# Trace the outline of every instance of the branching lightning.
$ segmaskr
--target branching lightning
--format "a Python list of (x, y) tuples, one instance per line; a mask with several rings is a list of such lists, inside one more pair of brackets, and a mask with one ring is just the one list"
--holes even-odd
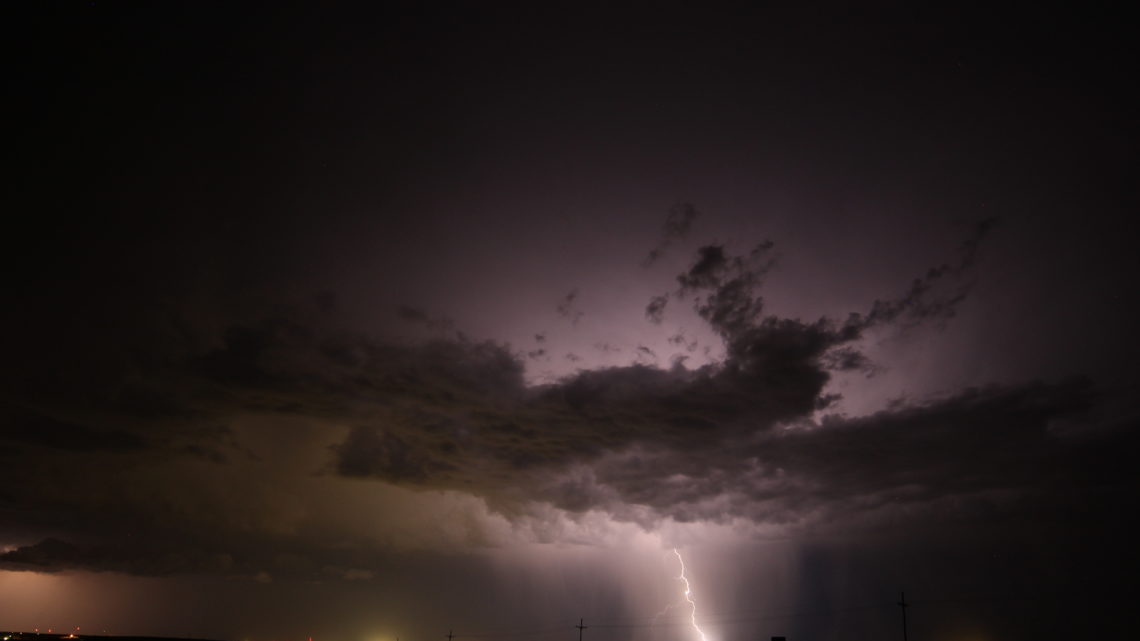
[(685, 600), (689, 603), (691, 611), (690, 620), (692, 627), (700, 637), (701, 641), (708, 641), (706, 636), (696, 623), (696, 605), (691, 596), (691, 588), (688, 580), (685, 575), (685, 567), (683, 559), (675, 547), (673, 551), (679, 561), (681, 572), (678, 578), (684, 583), (684, 594)]

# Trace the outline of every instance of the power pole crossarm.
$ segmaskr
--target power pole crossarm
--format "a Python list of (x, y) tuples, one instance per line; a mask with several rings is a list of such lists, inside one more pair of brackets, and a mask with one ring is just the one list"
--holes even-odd
[(908, 605), (905, 601), (905, 592), (900, 592), (900, 601), (896, 604), (900, 606), (902, 613), (903, 635), (903, 641), (907, 641), (907, 628), (906, 609)]
[(584, 624), (584, 619), (580, 619), (579, 624), (575, 626), (579, 632), (579, 640), (577, 641), (582, 641), (582, 636), (583, 630), (587, 628)]

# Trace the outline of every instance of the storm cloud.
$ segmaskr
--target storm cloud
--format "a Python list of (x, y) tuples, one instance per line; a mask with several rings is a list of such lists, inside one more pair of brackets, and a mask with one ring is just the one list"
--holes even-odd
[(1127, 19), (1038, 8), (1031, 17), (920, 7), (850, 11), (763, 5), (736, 12), (697, 6), (643, 10), (486, 6), (443, 12), (384, 4), (350, 7), (28, 2), (12, 14), (12, 196), (3, 262), (8, 279), (0, 343), (0, 627), (226, 639), (440, 639), (442, 634), (558, 640), (584, 618), (588, 641), (691, 641), (693, 619), (683, 620), (676, 557), (683, 554), (708, 639), (872, 639), (898, 634), (898, 592), (905, 588), (912, 639), (1126, 637), (1137, 531), (1128, 518), (1137, 496), (1137, 279), (1133, 113)]
[[(879, 300), (866, 313), (809, 322), (765, 315), (760, 290), (773, 266), (770, 241), (739, 257), (720, 246), (701, 247), (670, 298), (688, 302), (724, 341), (725, 359), (693, 369), (638, 364), (581, 371), (550, 384), (526, 385), (521, 360), (507, 345), (458, 337), (401, 345), (325, 327), (321, 315), (297, 313), (226, 328), (212, 349), (154, 369), (152, 378), (176, 389), (183, 406), (132, 431), (87, 428), (42, 415), (37, 407), (13, 407), (5, 420), (7, 505), (43, 506), (21, 516), (26, 525), (54, 523), (51, 510), (83, 513), (98, 506), (35, 491), (27, 480), (51, 473), (20, 464), (23, 448), (62, 448), (87, 455), (148, 447), (160, 458), (193, 457), (221, 466), (248, 465), (259, 455), (230, 431), (195, 427), (224, 424), (243, 414), (304, 418), (348, 429), (343, 439), (327, 447), (326, 464), (306, 471), (427, 491), (456, 491), (480, 496), (491, 509), (514, 520), (547, 504), (571, 514), (597, 511), (650, 528), (663, 521), (747, 522), (786, 533), (871, 532), (904, 517), (915, 527), (936, 519), (967, 520), (1041, 509), (1051, 495), (1071, 501), (1124, 480), (1123, 466), (1092, 463), (1115, 443), (1133, 445), (1119, 429), (1076, 437), (1055, 432), (1055, 425), (1086, 422), (1097, 393), (1088, 382), (1074, 381), (972, 389), (938, 400), (900, 404), (865, 417), (817, 414), (835, 401), (826, 388), (833, 372), (874, 368), (858, 347), (865, 334), (895, 322), (943, 321), (966, 296), (969, 267), (988, 223), (963, 245), (958, 262), (930, 269), (897, 299)], [(128, 519), (155, 533), (151, 548), (138, 552), (106, 541), (109, 530), (71, 531), (90, 544), (48, 539), (6, 552), (6, 567), (99, 568), (151, 574), (262, 566), (236, 557), (223, 541), (188, 551), (125, 507)], [(100, 409), (59, 407), (70, 413), (108, 416), (120, 406), (112, 401)], [(196, 517), (175, 506), (167, 518), (194, 529)], [(407, 312), (408, 319), (428, 323), (426, 314)], [(569, 311), (575, 292), (563, 300)]]

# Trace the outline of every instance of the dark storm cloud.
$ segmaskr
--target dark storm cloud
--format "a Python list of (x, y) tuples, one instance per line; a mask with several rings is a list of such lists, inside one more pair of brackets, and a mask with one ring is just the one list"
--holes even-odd
[(223, 385), (215, 389), (224, 402), (248, 403), (250, 408), (275, 408), (286, 412), (345, 411), (356, 403), (387, 405), (409, 402), (467, 402), (474, 398), (497, 399), (502, 395), (516, 396), (522, 388), (522, 366), (506, 348), (492, 343), (477, 343), (462, 339), (432, 341), (415, 347), (402, 347), (377, 343), (359, 335), (327, 334), (319, 327), (283, 317), (248, 326), (228, 327), (222, 346), (190, 362), (207, 380)]
[(0, 412), (0, 440), (55, 449), (79, 452), (120, 451), (142, 450), (147, 446), (147, 442), (135, 433), (116, 429), (102, 430), (62, 420), (11, 405)]
[[(478, 495), (505, 515), (525, 514), (529, 505), (546, 503), (571, 512), (595, 509), (648, 525), (665, 517), (681, 521), (742, 519), (782, 527), (868, 527), (902, 513), (939, 511), (971, 519), (1005, 506), (1036, 510), (1051, 491), (1071, 496), (1121, 479), (1119, 468), (1096, 469), (1092, 452), (1111, 451), (1119, 431), (1077, 443), (1077, 458), (1068, 458), (1051, 425), (1079, 423), (1095, 397), (1084, 383), (1042, 384), (975, 390), (926, 404), (900, 405), (866, 418), (812, 420), (814, 413), (836, 401), (825, 389), (832, 371), (871, 370), (856, 342), (870, 330), (892, 324), (944, 319), (964, 297), (963, 282), (985, 228), (979, 228), (954, 263), (932, 269), (898, 299), (876, 302), (869, 314), (812, 321), (765, 316), (759, 289), (774, 265), (769, 242), (740, 257), (716, 245), (702, 247), (670, 296), (690, 303), (724, 340), (725, 360), (692, 370), (634, 365), (584, 371), (547, 386), (527, 387), (519, 357), (509, 346), (459, 337), (401, 346), (330, 327), (321, 315), (286, 313), (225, 328), (203, 348), (174, 359), (138, 361), (152, 380), (178, 390), (184, 412), (149, 423), (149, 435), (167, 446), (164, 456), (194, 458), (210, 465), (246, 465), (251, 458), (224, 454), (241, 450), (225, 429), (210, 428), (245, 412), (304, 417), (348, 431), (330, 451), (326, 469), (304, 471), (353, 479), (373, 479), (409, 488), (458, 491)], [(152, 548), (137, 550), (113, 543), (118, 527), (82, 525), (104, 505), (89, 497), (53, 494), (37, 485), (51, 474), (7, 452), (0, 474), (6, 488), (0, 510), (18, 510), (29, 531), (37, 524), (101, 541), (95, 544), (32, 543), (5, 554), (5, 567), (85, 567), (154, 574), (209, 567), (229, 553), (236, 567), (257, 568), (255, 544), (235, 547), (227, 530), (199, 548), (167, 532), (170, 526), (195, 532), (198, 517), (174, 506), (161, 512), (171, 525), (160, 527), (144, 514), (125, 514), (124, 523), (155, 538)], [(89, 429), (51, 424), (43, 434), (14, 430), (3, 439), (10, 443), (98, 451), (140, 445)], [(70, 411), (115, 412), (114, 399)], [(560, 305), (572, 316), (576, 289)], [(59, 514), (71, 515), (79, 525), (64, 526)], [(423, 322), (427, 315), (407, 312), (408, 321)], [(642, 344), (636, 354), (656, 356)]]
[[(772, 430), (777, 425), (809, 421), (812, 413), (834, 403), (838, 395), (823, 393), (831, 371), (877, 371), (855, 344), (867, 331), (890, 324), (945, 320), (968, 293), (968, 270), (992, 222), (986, 221), (961, 245), (958, 260), (931, 269), (898, 298), (876, 301), (868, 314), (853, 314), (842, 322), (825, 319), (810, 322), (765, 316), (758, 289), (772, 268), (771, 243), (764, 243), (744, 256), (733, 256), (722, 246), (703, 246), (691, 267), (679, 276), (677, 298), (687, 298), (725, 341), (725, 361), (692, 371), (634, 366), (583, 372), (562, 382), (529, 391), (514, 390), (515, 406), (451, 417), (464, 422), (467, 441), (453, 450), (432, 451), (442, 469), (451, 454), (478, 452), (483, 472), (498, 467), (501, 471), (482, 478), (518, 478), (537, 466), (555, 478), (577, 465), (590, 464), (593, 474), (550, 486), (533, 479), (529, 485), (543, 490), (529, 497), (572, 510), (598, 507), (620, 515), (626, 505), (652, 506), (656, 514), (685, 520), (737, 518), (786, 523), (812, 512), (819, 519), (853, 519), (888, 504), (934, 505), (954, 497), (967, 502), (989, 493), (1041, 497), (1030, 472), (1037, 465), (1058, 464), (1065, 446), (1046, 428), (1084, 413), (1093, 401), (1089, 386), (1072, 383), (975, 390), (935, 403), (912, 407), (901, 405), (864, 419), (829, 418), (815, 429)], [(499, 441), (493, 424), (509, 415), (530, 429), (526, 441)], [(485, 489), (489, 496), (518, 495), (517, 489), (495, 488), (493, 483)], [(450, 484), (463, 478), (463, 464), (452, 462)], [(680, 474), (683, 481), (664, 485), (660, 480)], [(1062, 466), (1057, 478), (1079, 472)], [(642, 345), (637, 352), (652, 356)]]
[(638, 357), (647, 357), (655, 361), (658, 357), (656, 353), (651, 349), (643, 345), (638, 345), (636, 353), (637, 353)]
[[(801, 419), (816, 410), (829, 370), (866, 366), (850, 345), (867, 323), (840, 325), (825, 319), (814, 322), (764, 317), (757, 290), (773, 264), (767, 242), (745, 256), (732, 256), (721, 246), (702, 247), (693, 266), (678, 278), (683, 295), (726, 341), (726, 361), (689, 372), (633, 366), (585, 372), (558, 384), (527, 390), (519, 361), (505, 346), (458, 339), (401, 348), (322, 327), (320, 317), (285, 316), (225, 328), (216, 347), (154, 371), (155, 379), (193, 393), (194, 401), (185, 411), (217, 421), (231, 411), (269, 411), (334, 418), (359, 425), (336, 453), (335, 469), (352, 476), (372, 476), (393, 482), (430, 487), (469, 487), (491, 492), (524, 460), (530, 468), (541, 462), (557, 467), (587, 460), (598, 453), (648, 441), (683, 448), (741, 433), (761, 432), (780, 422)], [(509, 422), (529, 428), (527, 439), (496, 428)], [(430, 322), (430, 316), (407, 307), (401, 313), (413, 322)], [(574, 315), (575, 289), (559, 305), (563, 314)], [(638, 354), (653, 358), (651, 349), (639, 345)], [(677, 417), (703, 417), (699, 423)], [(208, 452), (200, 446), (187, 452)]]
[(671, 208), (663, 225), (661, 238), (657, 246), (652, 249), (643, 261), (643, 266), (648, 267), (652, 266), (658, 259), (662, 257), (674, 242), (684, 240), (688, 235), (694, 221), (699, 215), (699, 211), (690, 203), (680, 203)]
[(411, 447), (399, 437), (370, 426), (356, 426), (346, 440), (336, 449), (337, 473), (351, 477), (380, 477), (396, 482), (422, 482), (437, 474), (450, 468), (448, 464), (428, 458), (423, 452)]
[(396, 313), (397, 317), (406, 322), (424, 327), (431, 330), (438, 331), (452, 331), (455, 327), (454, 323), (451, 319), (444, 317), (436, 317), (419, 308), (404, 305), (397, 308)]
[(957, 306), (966, 298), (973, 283), (963, 278), (974, 262), (982, 242), (990, 233), (998, 221), (992, 217), (977, 222), (970, 236), (958, 247), (958, 260), (953, 263), (947, 263), (931, 268), (921, 277), (913, 280), (907, 292), (898, 299), (884, 301), (876, 300), (870, 311), (862, 321), (865, 327), (897, 322), (915, 324), (930, 320), (944, 321), (954, 316)]
[(360, 567), (381, 567), (385, 561), (350, 550), (325, 549), (315, 556), (312, 548), (288, 537), (230, 535), (222, 541), (214, 533), (200, 532), (191, 537), (185, 532), (149, 530), (147, 539), (129, 536), (95, 542), (80, 542), (50, 537), (0, 553), (0, 569), (13, 571), (62, 572), (81, 570), (96, 572), (112, 572), (154, 577), (190, 574), (217, 574), (259, 580), (270, 580), (274, 577), (318, 581), (333, 578), (345, 580), (368, 579), (368, 572)]
[(665, 295), (652, 297), (645, 310), (645, 315), (648, 320), (655, 324), (660, 324), (664, 318), (664, 314), (668, 301), (668, 296)]
[(683, 331), (682, 331), (668, 337), (668, 342), (673, 345), (684, 348), (688, 352), (694, 352), (699, 345), (699, 341), (696, 339), (689, 340)]
[(82, 545), (54, 538), (47, 539), (0, 554), (0, 569), (46, 572), (58, 572), (72, 570), (108, 571), (147, 576), (160, 576), (189, 573), (216, 572), (232, 572), (235, 568), (230, 555), (209, 552), (192, 545), (175, 545), (139, 546), (124, 542), (108, 544)]
[(569, 319), (572, 325), (576, 325), (585, 313), (578, 309), (576, 305), (579, 294), (578, 288), (574, 288), (561, 299), (556, 306), (556, 313), (563, 318)]
[(836, 371), (859, 371), (869, 376), (875, 375), (877, 368), (868, 357), (852, 347), (840, 347), (832, 350), (824, 355), (823, 361), (829, 369)]
[(677, 277), (680, 288), (673, 296), (680, 298), (693, 297), (693, 308), (719, 333), (726, 338), (736, 335), (755, 325), (760, 318), (763, 310), (763, 300), (757, 293), (764, 279), (775, 265), (775, 259), (769, 256), (773, 243), (766, 241), (756, 246), (747, 256), (730, 256), (722, 245), (711, 245), (700, 248), (698, 258), (688, 270)]
[[(725, 447), (726, 443), (695, 445), (688, 450), (636, 449), (593, 466), (593, 495), (606, 497), (617, 508), (631, 504), (650, 506), (683, 519), (747, 518), (759, 523), (786, 523), (807, 527), (830, 521), (846, 528), (869, 527), (904, 514), (922, 523), (942, 519), (987, 519), (1003, 512), (1007, 518), (1056, 504), (1072, 506), (1086, 500), (1104, 500), (1129, 483), (1128, 460), (1137, 443), (1131, 431), (1119, 430), (1066, 440), (1051, 430), (1059, 421), (1087, 415), (1095, 396), (1085, 381), (970, 390), (950, 398), (855, 419), (829, 418), (816, 428), (763, 433)], [(579, 491), (567, 503), (581, 500)]]
[[(492, 496), (518, 491), (496, 487), (495, 479), (511, 479), (521, 470), (540, 466), (547, 474), (630, 448), (659, 447), (667, 451), (692, 452), (764, 433), (778, 424), (803, 420), (835, 400), (822, 394), (831, 370), (871, 372), (873, 367), (853, 344), (868, 328), (888, 321), (883, 315), (854, 316), (843, 323), (822, 319), (812, 322), (764, 316), (758, 289), (775, 263), (769, 256), (774, 245), (766, 241), (744, 256), (733, 256), (720, 246), (703, 246), (692, 266), (677, 279), (682, 288), (673, 296), (690, 298), (697, 310), (724, 339), (727, 355), (724, 362), (692, 370), (629, 366), (582, 372), (562, 382), (527, 390), (514, 378), (496, 395), (510, 404), (489, 403), (472, 394), (459, 397), (420, 392), (433, 403), (391, 415), (385, 430), (398, 438), (400, 458), (418, 452), (417, 470), (434, 467), (439, 473), (401, 475), (381, 464), (374, 470), (357, 460), (357, 451), (348, 443), (338, 452), (340, 467), (391, 481), (482, 488)], [(923, 307), (952, 308), (960, 298), (943, 301), (927, 287), (917, 299), (913, 288), (900, 299), (876, 303), (876, 308), (914, 309), (920, 297)], [(965, 259), (954, 266), (935, 269), (922, 282), (962, 273), (968, 265)], [(496, 426), (506, 422), (527, 427), (527, 438), (519, 441)], [(651, 349), (639, 344), (636, 356), (655, 359)], [(672, 514), (666, 502), (657, 505), (663, 515)], [(561, 507), (582, 504), (578, 496)], [(377, 449), (373, 441), (363, 451)], [(376, 456), (386, 461), (387, 450)]]

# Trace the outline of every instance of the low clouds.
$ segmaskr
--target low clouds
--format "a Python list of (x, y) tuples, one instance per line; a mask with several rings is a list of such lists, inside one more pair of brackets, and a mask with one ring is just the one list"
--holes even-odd
[(909, 289), (901, 297), (891, 300), (876, 300), (862, 321), (864, 328), (897, 322), (906, 325), (914, 325), (928, 321), (944, 322), (954, 316), (958, 305), (966, 298), (973, 284), (968, 277), (968, 270), (973, 265), (981, 244), (999, 221), (991, 217), (978, 222), (967, 239), (962, 242), (958, 249), (957, 261), (930, 268), (923, 276), (913, 280)]
[(335, 449), (337, 473), (349, 477), (372, 477), (384, 479), (396, 483), (422, 483), (432, 476), (451, 468), (445, 462), (434, 462), (412, 447), (398, 436), (369, 426), (359, 426), (352, 429), (347, 439)]
[(765, 278), (777, 262), (770, 255), (774, 245), (770, 240), (756, 245), (746, 256), (731, 256), (723, 245), (706, 245), (698, 250), (696, 259), (688, 269), (675, 278), (680, 287), (675, 291), (652, 297), (646, 309), (646, 318), (658, 325), (664, 320), (666, 307), (670, 299), (691, 300), (694, 310), (718, 333), (725, 338), (736, 335), (755, 325), (763, 313), (763, 299), (757, 294)]
[(126, 451), (142, 450), (147, 447), (146, 441), (135, 433), (117, 429), (102, 430), (59, 419), (43, 414), (26, 410), (17, 406), (12, 406), (0, 416), (1, 435), (12, 444), (30, 445), (73, 452)]
[(559, 317), (569, 320), (572, 325), (577, 325), (584, 314), (577, 306), (577, 301), (579, 296), (579, 292), (578, 288), (574, 288), (564, 296), (560, 300), (556, 306), (555, 311)]
[(668, 303), (668, 296), (664, 295), (652, 297), (645, 310), (645, 315), (648, 320), (655, 324), (660, 324), (663, 320), (666, 307)]
[[(1122, 481), (1129, 473), (1121, 455), (1098, 471), (1096, 459), (1112, 441), (1094, 437), (1073, 442), (1053, 438), (1048, 429), (1052, 422), (1085, 413), (1092, 405), (1092, 394), (1086, 382), (1071, 381), (1052, 385), (1032, 384), (1017, 387), (968, 390), (954, 397), (856, 419), (832, 418), (815, 427), (734, 436), (724, 441), (691, 442), (684, 450), (646, 445), (610, 455), (593, 467), (590, 487), (554, 485), (570, 493), (562, 499), (567, 506), (579, 505), (583, 496), (605, 497), (617, 510), (623, 505), (645, 505), (680, 520), (726, 521), (740, 517), (759, 523), (787, 524), (795, 531), (865, 528), (869, 531), (906, 513), (917, 524), (933, 519), (986, 519), (1003, 510), (1008, 516), (1042, 508), (1063, 495), (1067, 501), (1091, 489), (1069, 485), (1096, 473)], [(1134, 441), (1124, 437), (1118, 444)]]
[[(1063, 442), (1050, 426), (1080, 424), (1098, 399), (1088, 382), (1034, 383), (966, 390), (934, 401), (903, 403), (867, 417), (818, 416), (838, 398), (827, 387), (833, 372), (875, 370), (858, 346), (867, 333), (888, 326), (946, 321), (969, 292), (969, 269), (991, 224), (986, 222), (962, 245), (958, 260), (929, 270), (898, 298), (876, 301), (866, 313), (808, 321), (768, 315), (760, 292), (776, 263), (767, 240), (739, 257), (722, 245), (701, 246), (672, 291), (649, 301), (647, 320), (660, 323), (670, 302), (689, 304), (725, 343), (725, 359), (698, 368), (660, 367), (650, 346), (636, 345), (632, 365), (586, 370), (548, 385), (526, 386), (520, 357), (508, 346), (458, 337), (400, 345), (330, 327), (320, 316), (284, 313), (259, 321), (229, 325), (204, 349), (144, 365), (150, 384), (172, 409), (131, 428), (88, 428), (50, 416), (38, 405), (13, 403), (1, 440), (0, 508), (23, 524), (7, 534), (26, 540), (37, 532), (57, 532), (57, 539), (32, 540), (4, 554), (4, 567), (38, 569), (90, 568), (152, 574), (237, 568), (251, 575), (271, 565), (254, 551), (260, 537), (279, 542), (297, 534), (287, 493), (277, 497), (271, 483), (247, 499), (234, 496), (226, 506), (204, 493), (175, 490), (158, 512), (144, 500), (119, 505), (125, 522), (152, 536), (146, 551), (117, 541), (121, 528), (93, 518), (107, 502), (99, 493), (51, 491), (54, 471), (29, 462), (60, 449), (88, 468), (112, 461), (107, 457), (145, 448), (153, 460), (169, 461), (166, 482), (198, 483), (201, 464), (254, 474), (262, 462), (306, 451), (294, 475), (327, 483), (380, 483), (419, 491), (454, 492), (478, 498), (503, 518), (532, 519), (552, 506), (569, 514), (600, 512), (650, 528), (664, 522), (747, 522), (787, 534), (925, 527), (935, 519), (972, 520), (1039, 511), (1056, 495), (1066, 506), (1088, 492), (1111, 493), (1127, 476), (1116, 463), (1099, 469), (1093, 462), (1117, 443), (1135, 445), (1117, 429)], [(250, 415), (311, 423), (305, 440), (286, 428), (258, 448), (221, 426)], [(259, 496), (268, 497), (273, 509), (241, 526), (225, 526), (200, 546), (168, 532), (216, 528)], [(54, 411), (115, 422), (117, 403), (75, 406), (63, 397)], [(559, 303), (559, 314), (576, 320), (576, 289)], [(408, 308), (401, 316), (411, 323), (432, 324), (431, 317)], [(695, 215), (682, 212), (672, 228), (678, 238)], [(335, 567), (360, 567), (357, 558), (336, 558)], [(678, 332), (671, 340), (691, 351), (697, 347)], [(326, 568), (333, 560), (323, 557), (305, 567)], [(140, 484), (157, 473), (140, 469), (137, 473)]]
[(396, 308), (396, 314), (398, 318), (410, 324), (421, 326), (430, 330), (440, 332), (449, 332), (455, 329), (455, 323), (450, 318), (439, 316), (434, 316), (423, 310), (412, 306), (403, 305)]
[(167, 541), (139, 544), (123, 541), (91, 545), (77, 544), (53, 538), (46, 538), (34, 544), (25, 546), (0, 554), (0, 569), (51, 572), (74, 570), (107, 571), (147, 576), (161, 576), (190, 573), (227, 573), (235, 570), (233, 558), (228, 555), (209, 552), (182, 540), (178, 546), (171, 546)]
[(642, 263), (644, 267), (650, 267), (667, 252), (674, 243), (684, 240), (688, 236), (694, 222), (701, 213), (690, 203), (678, 203), (671, 208), (662, 226), (661, 238), (657, 246), (652, 249), (645, 258)]

